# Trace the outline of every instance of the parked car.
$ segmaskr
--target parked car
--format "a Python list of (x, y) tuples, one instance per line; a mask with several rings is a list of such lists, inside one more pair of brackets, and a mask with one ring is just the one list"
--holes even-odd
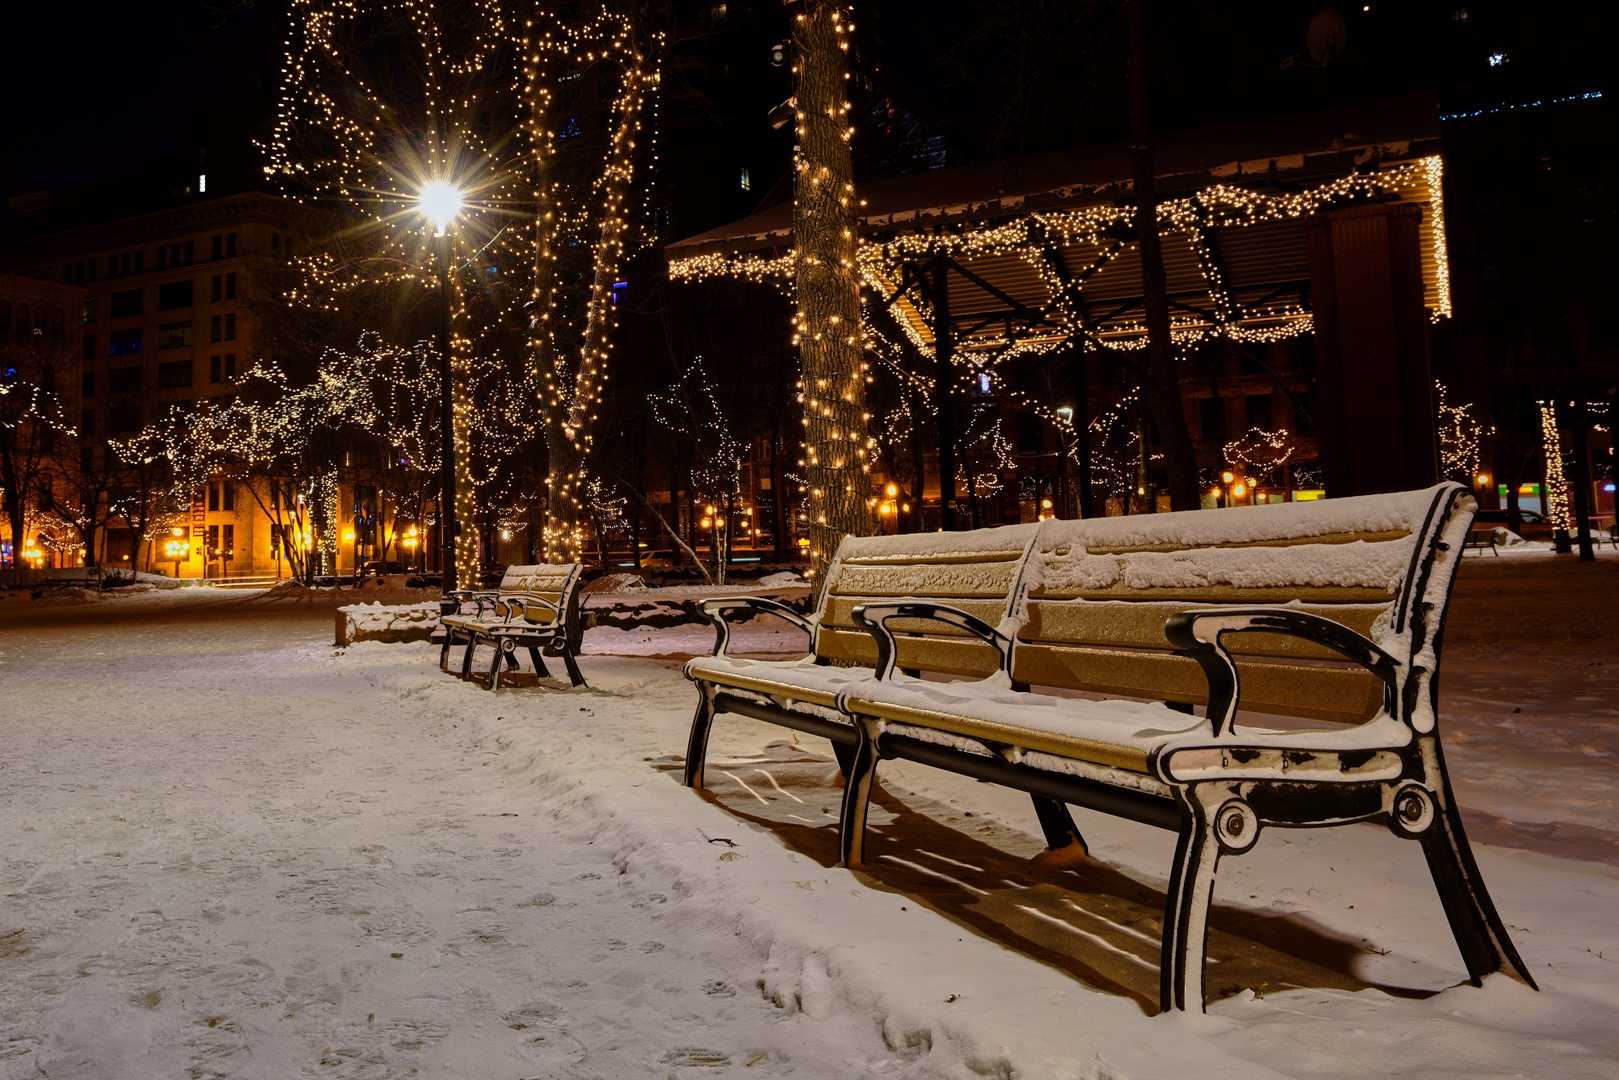
[(401, 574), (407, 572), (404, 564), (398, 561), (384, 560), (374, 560), (364, 564), (360, 572), (361, 576), (372, 576), (388, 574)]
[(1541, 513), (1531, 510), (1520, 510), (1518, 516), (1520, 520), (1515, 523), (1511, 521), (1507, 509), (1499, 510), (1480, 510), (1475, 516), (1473, 528), (1489, 527), (1506, 528), (1526, 540), (1549, 541), (1554, 537), (1554, 527)]

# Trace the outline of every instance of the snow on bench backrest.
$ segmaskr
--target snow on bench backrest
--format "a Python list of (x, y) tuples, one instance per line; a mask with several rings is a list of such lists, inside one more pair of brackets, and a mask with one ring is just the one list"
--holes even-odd
[[(502, 577), (498, 591), (501, 596), (532, 596), (564, 608), (581, 568), (577, 563), (564, 564), (538, 564), (508, 567)], [(525, 612), (530, 622), (549, 623), (555, 617), (543, 607), (534, 607)]]
[[(876, 647), (869, 634), (851, 620), (852, 608), (871, 601), (926, 600), (951, 604), (997, 627), (1004, 621), (1029, 547), (1039, 526), (1027, 524), (957, 533), (930, 533), (844, 539), (828, 570), (815, 646), (818, 657), (870, 665), (876, 661)], [(978, 677), (988, 675), (999, 667), (995, 650), (954, 628), (929, 620), (895, 620), (887, 624), (899, 634), (899, 666)]]
[[(1173, 654), (1162, 633), (1169, 615), (1192, 607), (1285, 605), (1342, 622), (1377, 642), (1410, 669), (1414, 607), (1419, 601), (1436, 533), (1449, 515), (1470, 518), (1471, 500), (1458, 485), (1448, 484), (1421, 491), (1255, 507), (1044, 523), (1034, 546), (1017, 613), (1022, 619), (1012, 673), (1019, 682), (1188, 703), (1204, 703), (1206, 680), (1194, 661)], [(1373, 715), (1383, 702), (1382, 685), (1375, 677), (1345, 663), (1337, 654), (1294, 637), (1256, 632), (1228, 635), (1225, 643), (1238, 658), (1243, 709), (1355, 722)], [(1438, 597), (1442, 605), (1456, 561), (1451, 558)]]

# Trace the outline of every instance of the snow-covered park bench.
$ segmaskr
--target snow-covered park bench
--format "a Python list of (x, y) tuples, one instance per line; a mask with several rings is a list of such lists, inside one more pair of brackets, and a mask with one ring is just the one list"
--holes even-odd
[[(848, 621), (868, 627), (878, 648), (874, 671), (830, 672), (815, 692), (855, 734), (841, 821), (841, 854), (847, 866), (861, 863), (867, 806), (878, 760), (899, 757), (1030, 793), (1049, 847), (1084, 854), (1083, 841), (1064, 804), (1099, 810), (1175, 831), (1179, 837), (1167, 891), (1161, 957), (1161, 1002), (1164, 1010), (1202, 1008), (1206, 921), (1218, 861), (1251, 850), (1264, 827), (1315, 827), (1374, 820), (1421, 844), (1471, 980), (1507, 968), (1533, 984), (1486, 892), (1462, 829), (1440, 751), (1435, 682), (1445, 605), (1475, 504), (1464, 488), (1448, 484), (1424, 491), (1257, 508), (1043, 523), (1013, 572), (1002, 614), (894, 590), (848, 611)], [(994, 656), (994, 671), (975, 680), (947, 682), (915, 676), (934, 626), (970, 635)], [(745, 687), (748, 669), (716, 657), (687, 665), (703, 693), (690, 750), (700, 752), (708, 717), (724, 697), (760, 692), (764, 677)], [(937, 567), (969, 559), (987, 533), (930, 536)], [(779, 709), (806, 710), (807, 696), (786, 703), (779, 685), (765, 691)], [(701, 784), (701, 764), (687, 760), (688, 783)], [(730, 709), (783, 722), (768, 709)]]
[(450, 651), (456, 645), (465, 645), (461, 665), (462, 678), (470, 676), (477, 646), (487, 644), (495, 650), (485, 682), (490, 690), (498, 689), (503, 667), (517, 668), (516, 649), (526, 647), (537, 675), (546, 678), (549, 674), (541, 653), (561, 657), (574, 687), (586, 684), (574, 656), (571, 642), (579, 617), (578, 589), (582, 567), (577, 563), (541, 564), (508, 567), (495, 591), (462, 590), (451, 595), (461, 610), (441, 618), (445, 632), (440, 654), (440, 670), (447, 670)]

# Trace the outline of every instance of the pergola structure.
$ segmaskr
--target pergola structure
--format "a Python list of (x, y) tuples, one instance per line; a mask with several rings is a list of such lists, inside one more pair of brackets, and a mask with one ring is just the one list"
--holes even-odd
[[(1450, 314), (1437, 117), (1431, 100), (1406, 100), (1164, 138), (1156, 148), (1161, 227), (1173, 332), (1180, 345), (1219, 335), (1237, 341), (1264, 341), (1314, 332), (1326, 293), (1335, 334), (1346, 287), (1350, 309), (1379, 287), (1373, 265), (1381, 259), (1398, 308), (1423, 307), (1430, 321)], [(955, 476), (951, 394), (1022, 356), (1071, 357), (1076, 394), (1085, 392), (1084, 357), (1100, 349), (1139, 349), (1145, 342), (1141, 270), (1134, 233), (1128, 146), (1110, 146), (1039, 158), (909, 175), (860, 186), (860, 266), (866, 287), (867, 341), (876, 352), (906, 349), (931, 360), (940, 432), (940, 476)], [(790, 204), (666, 246), (671, 276), (677, 280), (728, 277), (774, 282), (791, 291), (793, 252)], [(1426, 371), (1426, 343), (1394, 342), (1415, 332), (1391, 309), (1388, 367), (1410, 367), (1417, 352)], [(1343, 216), (1405, 221), (1380, 237), (1367, 235), (1364, 221), (1338, 236), (1329, 223)], [(1067, 423), (1050, 402), (1020, 402), (1059, 426)], [(1079, 439), (1082, 494), (1088, 492), (1085, 439)], [(1080, 400), (1075, 415), (1088, 423), (1091, 413)]]

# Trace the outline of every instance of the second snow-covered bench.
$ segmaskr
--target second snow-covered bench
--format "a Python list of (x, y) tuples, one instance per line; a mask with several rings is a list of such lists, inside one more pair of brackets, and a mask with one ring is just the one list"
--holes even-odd
[(537, 674), (545, 678), (549, 673), (541, 654), (561, 657), (574, 687), (586, 683), (574, 657), (572, 643), (577, 634), (579, 616), (578, 589), (582, 567), (579, 563), (511, 566), (505, 572), (496, 591), (464, 591), (453, 594), (463, 609), (471, 605), (472, 612), (445, 615), (442, 619), (445, 635), (440, 654), (440, 670), (446, 670), (452, 646), (465, 645), (460, 671), (463, 678), (470, 675), (476, 648), (485, 643), (495, 650), (485, 682), (490, 691), (498, 689), (503, 666), (517, 667), (516, 648), (526, 648)]

